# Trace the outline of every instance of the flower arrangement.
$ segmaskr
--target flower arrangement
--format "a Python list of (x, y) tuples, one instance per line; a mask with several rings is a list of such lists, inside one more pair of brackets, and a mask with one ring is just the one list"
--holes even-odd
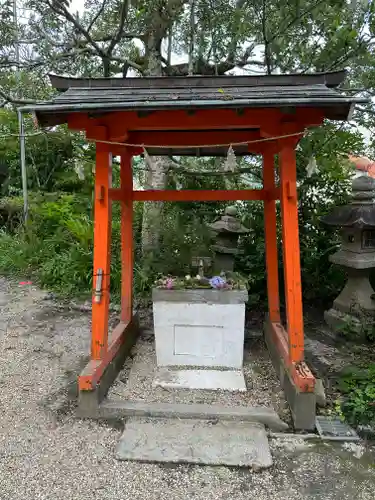
[(220, 275), (209, 278), (198, 275), (194, 277), (187, 275), (183, 277), (164, 276), (159, 278), (155, 283), (156, 288), (168, 290), (210, 289), (226, 291), (227, 290), (243, 290), (247, 289), (247, 280), (245, 279), (237, 273), (231, 273), (228, 275), (225, 273), (221, 273)]

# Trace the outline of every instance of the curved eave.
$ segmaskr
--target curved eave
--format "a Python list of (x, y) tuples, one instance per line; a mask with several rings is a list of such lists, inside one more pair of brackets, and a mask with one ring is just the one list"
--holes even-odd
[(251, 85), (255, 86), (270, 85), (296, 85), (323, 84), (330, 88), (337, 88), (345, 80), (347, 72), (344, 70), (341, 71), (304, 74), (260, 75), (256, 76), (230, 76), (226, 75), (216, 76), (188, 76), (166, 77), (119, 78), (76, 78), (50, 74), (49, 76), (52, 87), (59, 91), (63, 91), (73, 87), (140, 87), (147, 88), (152, 87), (177, 88), (187, 86), (196, 87), (209, 85), (213, 87), (238, 86), (246, 86)]
[(258, 100), (241, 99), (237, 100), (197, 101), (198, 100), (180, 101), (136, 102), (115, 103), (70, 103), (58, 104), (42, 103), (20, 108), (21, 112), (34, 112), (40, 126), (53, 126), (66, 123), (68, 115), (72, 113), (90, 113), (91, 117), (119, 111), (147, 111), (151, 112), (161, 110), (183, 110), (216, 109), (275, 108), (289, 112), (290, 108), (305, 107), (311, 107), (323, 110), (327, 119), (343, 121), (350, 119), (355, 104), (369, 102), (364, 99), (353, 99), (337, 96), (339, 97), (323, 101), (317, 98), (303, 99), (269, 99), (265, 102)]
[(333, 227), (352, 228), (375, 228), (375, 205), (361, 205), (357, 206), (353, 205), (345, 205), (347, 206), (338, 207), (331, 213), (321, 218), (321, 222), (325, 225)]
[(250, 232), (250, 230), (246, 228), (242, 227), (238, 229), (229, 229), (225, 227), (224, 228), (221, 224), (215, 225), (217, 223), (214, 223), (207, 226), (213, 231), (220, 234), (224, 234), (228, 235), (229, 234), (233, 234), (237, 235), (246, 234)]

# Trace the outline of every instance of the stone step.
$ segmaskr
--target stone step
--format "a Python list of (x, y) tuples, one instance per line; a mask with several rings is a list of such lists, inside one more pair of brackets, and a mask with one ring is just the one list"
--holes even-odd
[(231, 421), (216, 421), (192, 419), (140, 418), (133, 417), (126, 421), (125, 428), (117, 447), (116, 454), (116, 459), (149, 462), (176, 463), (183, 463), (248, 467), (257, 470), (267, 468), (273, 465), (267, 435), (263, 425), (251, 422)]
[(226, 370), (204, 369), (174, 369), (166, 367), (159, 367), (156, 372), (153, 385), (167, 388), (196, 390), (194, 389), (216, 390), (220, 390), (236, 392), (246, 392), (246, 384), (242, 370)]
[(189, 419), (216, 420), (233, 422), (234, 421), (259, 423), (267, 426), (270, 430), (277, 431), (284, 431), (288, 429), (288, 425), (284, 422), (272, 408), (251, 406), (246, 407), (242, 406), (234, 406), (232, 407), (219, 405), (203, 404), (165, 403), (155, 403), (143, 401), (119, 400), (109, 399), (102, 402), (97, 409), (96, 418), (118, 418), (139, 417)]

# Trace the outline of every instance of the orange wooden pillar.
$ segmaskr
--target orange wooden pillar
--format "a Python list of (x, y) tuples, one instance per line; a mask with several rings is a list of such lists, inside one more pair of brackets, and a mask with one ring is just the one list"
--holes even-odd
[(109, 288), (110, 284), (110, 262), (111, 258), (110, 251), (111, 244), (112, 204), (109, 195), (109, 189), (111, 188), (112, 176), (111, 155), (106, 145), (97, 142), (96, 150), (95, 191), (94, 214), (94, 251), (93, 276), (92, 330), (91, 360), (100, 360), (104, 358), (108, 348), (108, 325), (110, 294)]
[(121, 155), (121, 168), (120, 173), (122, 197), (121, 204), (121, 263), (122, 267), (121, 278), (121, 321), (125, 323), (129, 323), (132, 317), (132, 311), (133, 307), (132, 300), (133, 278), (133, 186), (132, 163), (132, 157), (128, 151)]
[(284, 275), (288, 341), (289, 345), (289, 358), (291, 362), (297, 363), (303, 361), (304, 355), (304, 339), (301, 282), (300, 254), (299, 239), (298, 216), (298, 207), (296, 177), (296, 156), (293, 141), (285, 141), (281, 143), (281, 149), (279, 157), (280, 161), (280, 175), (281, 207)]
[(278, 274), (278, 256), (277, 233), (276, 204), (274, 199), (267, 199), (267, 195), (275, 191), (275, 177), (274, 156), (273, 151), (268, 151), (263, 154), (263, 187), (266, 192), (266, 198), (264, 204), (265, 247), (267, 276), (267, 284), (269, 319), (271, 322), (280, 323), (279, 281)]

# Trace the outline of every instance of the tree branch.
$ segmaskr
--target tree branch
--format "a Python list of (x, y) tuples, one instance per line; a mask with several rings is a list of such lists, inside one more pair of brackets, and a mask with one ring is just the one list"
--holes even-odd
[(139, 64), (137, 62), (129, 60), (130, 59), (119, 57), (121, 56), (113, 56), (112, 55), (108, 56), (109, 60), (120, 63), (124, 65), (127, 65), (132, 68), (143, 73), (144, 70), (143, 63)]
[(188, 62), (188, 75), (192, 75), (194, 71), (194, 59), (193, 55), (195, 46), (195, 0), (190, 0), (190, 14), (189, 39)]
[(315, 4), (300, 13), (291, 20), (284, 26), (281, 25), (280, 29), (269, 39), (269, 43), (271, 43), (276, 40), (279, 36), (283, 34), (292, 26), (297, 22), (301, 20), (304, 16), (310, 13), (317, 7), (321, 4), (325, 3), (327, 1), (325, 0), (318, 0)]
[(34, 69), (40, 66), (45, 63), (39, 60), (30, 62), (29, 61), (25, 62), (23, 62), (13, 61), (5, 58), (2, 60), (0, 60), (0, 68), (6, 68), (11, 69), (17, 67), (15, 68), (24, 69)]
[(168, 44), (167, 49), (167, 57), (166, 64), (168, 67), (171, 66), (172, 50), (173, 35), (172, 34), (172, 27), (170, 27), (168, 31), (168, 41), (167, 39)]
[[(72, 48), (79, 47), (83, 47), (84, 45), (88, 45), (91, 43), (86, 39), (81, 39), (75, 38), (73, 42), (67, 43), (57, 43), (51, 39), (42, 31), (43, 36), (49, 43), (55, 47), (59, 48), (63, 47), (67, 49)], [(143, 41), (143, 34), (140, 35), (136, 33), (131, 33), (126, 32), (121, 34), (119, 41), (123, 39), (127, 39), (131, 40), (134, 39), (138, 39)], [(109, 42), (113, 40), (116, 35), (115, 34), (103, 35), (105, 36), (97, 37), (93, 38), (94, 42), (98, 43)], [(29, 44), (37, 43), (41, 40), (31, 40), (26, 42)]]
[[(235, 56), (238, 44), (238, 38), (237, 33), (235, 33), (236, 29), (237, 28), (233, 27), (233, 36), (230, 43), (228, 53), (227, 62), (235, 60)], [(235, 8), (235, 11), (240, 11), (245, 4), (246, 4), (246, 0), (237, 0)]]
[(368, 108), (363, 107), (359, 105), (358, 106), (357, 104), (356, 109), (364, 113), (369, 113), (367, 114), (375, 115), (375, 110)]
[[(240, 60), (234, 61), (222, 61), (217, 64), (211, 64), (207, 61), (201, 59), (196, 61), (194, 65), (196, 74), (209, 76), (222, 75), (236, 67), (243, 67), (249, 65), (255, 65), (263, 67), (264, 65), (264, 61), (254, 60), (249, 60), (247, 57), (247, 51)], [(188, 63), (180, 63), (175, 65), (169, 66), (166, 59), (162, 57), (162, 62), (165, 64), (164, 71), (168, 76), (187, 76), (189, 73), (189, 67)], [(252, 49), (248, 51), (251, 53)]]
[(340, 67), (354, 55), (356, 55), (359, 50), (363, 48), (363, 47), (365, 43), (364, 37), (358, 41), (358, 46), (354, 47), (353, 46), (350, 50), (344, 51), (346, 52), (329, 65), (326, 71), (331, 71), (339, 67)]
[(129, 9), (130, 5), (130, 0), (124, 0), (121, 6), (120, 13), (120, 18), (119, 27), (116, 34), (115, 35), (112, 39), (108, 48), (107, 51), (108, 54), (111, 54), (113, 50), (116, 45), (121, 39), (124, 29), (125, 23), (127, 19)]
[(97, 54), (102, 57), (106, 57), (106, 54), (91, 36), (88, 32), (82, 25), (69, 11), (64, 3), (58, 3), (53, 0), (45, 0), (46, 4), (57, 14), (61, 15), (75, 27), (77, 31), (81, 33), (90, 45), (96, 50)]
[(261, 21), (262, 27), (262, 31), (264, 47), (264, 53), (265, 63), (267, 71), (267, 73), (269, 76), (272, 72), (271, 56), (270, 49), (270, 43), (268, 39), (266, 21), (266, 1), (268, 0), (262, 0), (262, 16)]
[(33, 104), (37, 101), (36, 100), (26, 99), (22, 99), (13, 97), (0, 90), (0, 95), (3, 99), (3, 106), (8, 103), (19, 105)]
[(94, 16), (89, 25), (87, 29), (87, 30), (89, 33), (96, 22), (103, 12), (106, 4), (107, 2), (107, 0), (103, 0), (101, 7), (99, 8), (97, 13)]

